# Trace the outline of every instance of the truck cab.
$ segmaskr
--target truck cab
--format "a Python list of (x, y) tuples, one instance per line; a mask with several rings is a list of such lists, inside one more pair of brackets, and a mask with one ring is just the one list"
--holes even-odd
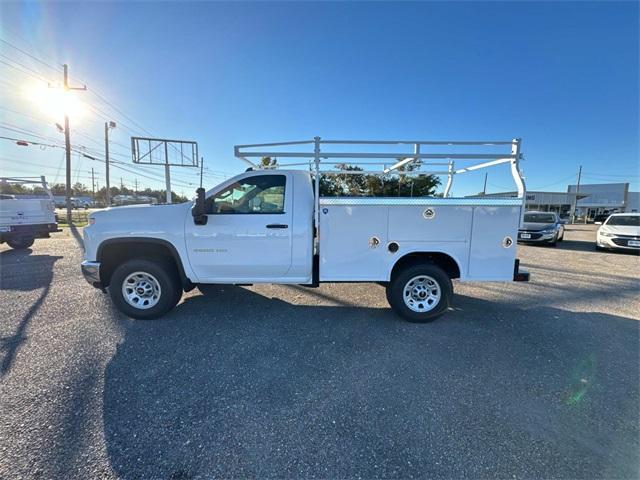
[(205, 206), (206, 223), (197, 225), (190, 216), (185, 217), (185, 246), (193, 272), (199, 283), (310, 283), (312, 275), (313, 235), (313, 190), (309, 172), (297, 171), (264, 170), (247, 172), (207, 192)]

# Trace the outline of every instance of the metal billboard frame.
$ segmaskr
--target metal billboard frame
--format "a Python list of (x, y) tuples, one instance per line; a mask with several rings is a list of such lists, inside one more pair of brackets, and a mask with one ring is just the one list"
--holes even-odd
[[(162, 165), (165, 167), (166, 203), (172, 203), (171, 185), (170, 178), (170, 166), (193, 167), (199, 167), (198, 145), (196, 141), (186, 140), (163, 139), (161, 138), (131, 136), (132, 159), (134, 164), (145, 165)], [(164, 162), (153, 162), (153, 152), (164, 146)], [(179, 163), (169, 161), (169, 148), (171, 147), (176, 151), (182, 161)], [(190, 160), (187, 164), (184, 161), (185, 156), (184, 145), (190, 146), (190, 155), (186, 156)], [(141, 147), (141, 142), (146, 142), (148, 147), (145, 151), (147, 153), (142, 153)], [(146, 156), (150, 161), (142, 161)], [(179, 151), (176, 145), (181, 146)], [(162, 154), (162, 148), (159, 153)]]

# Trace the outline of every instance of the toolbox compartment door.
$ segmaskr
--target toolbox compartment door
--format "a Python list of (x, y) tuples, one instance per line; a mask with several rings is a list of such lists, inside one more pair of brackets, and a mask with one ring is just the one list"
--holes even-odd
[(474, 207), (468, 272), (467, 280), (512, 281), (517, 247), (516, 241), (520, 215), (521, 206), (478, 206)]
[(386, 248), (387, 236), (388, 207), (371, 205), (325, 205), (320, 207), (320, 228), (319, 232), (320, 248), (320, 281), (375, 281), (383, 278), (383, 263), (388, 252)]

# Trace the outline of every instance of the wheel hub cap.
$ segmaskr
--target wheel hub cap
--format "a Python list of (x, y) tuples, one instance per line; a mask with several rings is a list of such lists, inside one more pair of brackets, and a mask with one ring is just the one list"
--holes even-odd
[(413, 311), (421, 313), (430, 311), (437, 306), (441, 298), (441, 289), (439, 283), (432, 277), (425, 275), (420, 275), (412, 278), (406, 283), (403, 292), (403, 298), (406, 306)]
[(124, 279), (122, 286), (122, 293), (125, 300), (128, 304), (138, 309), (147, 309), (151, 308), (157, 304), (161, 295), (161, 288), (157, 279), (152, 275), (146, 272), (133, 272)]

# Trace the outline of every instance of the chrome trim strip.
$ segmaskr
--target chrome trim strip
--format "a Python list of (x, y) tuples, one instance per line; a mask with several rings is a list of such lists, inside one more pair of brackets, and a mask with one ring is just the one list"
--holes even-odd
[(322, 197), (320, 200), (320, 205), (377, 205), (400, 206), (432, 206), (436, 205), (449, 206), (521, 206), (524, 199), (512, 198), (419, 198), (354, 197)]

